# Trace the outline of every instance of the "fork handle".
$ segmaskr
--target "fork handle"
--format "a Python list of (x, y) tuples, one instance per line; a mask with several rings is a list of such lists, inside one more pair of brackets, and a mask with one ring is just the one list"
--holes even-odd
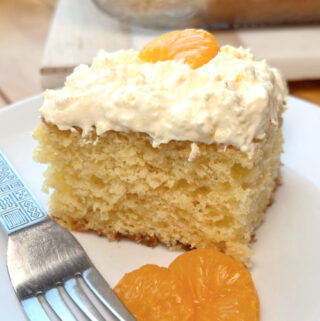
[(8, 160), (0, 150), (0, 222), (7, 234), (9, 235), (17, 231), (38, 223), (48, 218), (46, 213), (39, 204), (32, 193), (27, 187)]

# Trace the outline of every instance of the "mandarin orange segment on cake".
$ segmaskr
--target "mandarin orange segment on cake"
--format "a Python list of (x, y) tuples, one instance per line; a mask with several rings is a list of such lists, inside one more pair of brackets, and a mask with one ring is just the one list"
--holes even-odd
[(39, 144), (35, 152), (35, 160), (49, 165), (45, 175), (44, 190), (53, 190), (49, 206), (50, 215), (59, 223), (70, 229), (95, 231), (100, 235), (107, 235), (110, 240), (128, 237), (137, 242), (153, 246), (159, 241), (173, 248), (211, 248), (220, 250), (247, 264), (251, 255), (250, 240), (263, 220), (279, 178), (280, 156), (282, 149), (282, 114), (287, 94), (286, 85), (279, 72), (264, 61), (256, 61), (248, 49), (224, 46), (219, 49), (213, 37), (205, 31), (194, 29), (169, 33), (154, 40), (139, 53), (133, 49), (111, 53), (101, 51), (90, 66), (80, 64), (67, 79), (62, 90), (46, 90), (41, 110), (42, 122), (33, 135)]
[(192, 29), (185, 29), (166, 33), (150, 42), (145, 46), (139, 54), (140, 58), (145, 61), (154, 63), (158, 61), (174, 60), (181, 61), (188, 64), (193, 68), (197, 68), (208, 62), (218, 54), (219, 46), (214, 36), (210, 33), (204, 30)]
[[(177, 257), (167, 269), (153, 265), (147, 265), (125, 275), (119, 282), (114, 290), (122, 301), (139, 321), (166, 320), (182, 320), (205, 321), (211, 320), (228, 321), (259, 321), (260, 315), (259, 300), (249, 271), (239, 262), (226, 255), (211, 249), (199, 249), (188, 252)], [(165, 298), (169, 299), (164, 303)]]

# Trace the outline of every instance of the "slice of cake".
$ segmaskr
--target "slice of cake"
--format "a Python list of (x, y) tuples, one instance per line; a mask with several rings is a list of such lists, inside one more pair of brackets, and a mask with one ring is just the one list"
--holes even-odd
[(90, 66), (81, 65), (67, 78), (64, 88), (57, 90), (47, 90), (44, 95), (44, 103), (41, 109), (42, 123), (33, 134), (39, 144), (35, 152), (35, 160), (48, 165), (44, 186), (46, 191), (53, 190), (49, 206), (51, 217), (67, 228), (75, 230), (92, 230), (113, 240), (125, 236), (142, 244), (155, 245), (158, 241), (172, 247), (200, 248), (207, 247), (218, 249), (246, 263), (251, 254), (249, 244), (256, 229), (262, 221), (278, 181), (282, 146), (281, 119), (287, 92), (285, 83), (276, 69), (272, 68), (264, 61), (255, 61), (249, 50), (225, 46), (219, 49), (213, 36), (204, 31), (191, 29), (167, 34), (149, 43), (141, 53), (132, 50), (109, 53), (101, 51)]

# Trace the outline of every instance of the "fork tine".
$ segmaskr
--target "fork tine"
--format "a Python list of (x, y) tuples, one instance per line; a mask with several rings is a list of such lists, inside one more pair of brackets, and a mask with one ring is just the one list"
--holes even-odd
[(90, 289), (100, 300), (113, 315), (120, 321), (136, 321), (135, 317), (130, 313), (117, 296), (109, 285), (97, 270), (93, 266), (85, 271), (82, 275), (83, 279), (86, 283)]
[(62, 321), (77, 321), (76, 319), (64, 301), (62, 297), (57, 288), (53, 288), (45, 293), (45, 298), (47, 302)]
[(32, 298), (25, 299), (21, 301), (22, 306), (26, 315), (27, 315), (28, 319), (32, 321), (51, 321), (51, 320), (46, 313), (42, 306), (37, 297), (30, 297)]
[(95, 307), (87, 296), (81, 288), (76, 279), (74, 278), (69, 280), (64, 283), (64, 287), (66, 291), (74, 302), (87, 317), (92, 321), (106, 321), (100, 313)]

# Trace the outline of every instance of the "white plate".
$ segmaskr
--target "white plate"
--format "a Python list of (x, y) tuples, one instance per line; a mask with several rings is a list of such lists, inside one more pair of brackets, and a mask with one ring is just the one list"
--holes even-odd
[[(277, 190), (275, 203), (269, 208), (266, 220), (256, 233), (258, 242), (253, 245), (254, 252), (252, 273), (260, 297), (262, 314), (261, 321), (320, 321), (320, 313), (320, 193), (320, 108), (301, 100), (290, 97), (288, 110), (285, 114), (284, 133), (286, 141), (282, 172), (283, 185)], [(32, 151), (35, 145), (31, 135), (40, 120), (38, 110), (43, 100), (38, 96), (21, 102), (0, 111), (0, 148), (5, 153), (27, 184), (36, 195), (45, 208), (49, 197), (41, 192), (43, 166), (35, 163), (32, 159)], [(161, 246), (151, 249), (126, 240), (119, 242), (109, 242), (105, 239), (89, 233), (74, 233), (84, 247), (94, 263), (113, 287), (124, 273), (147, 263), (153, 263), (167, 266), (179, 253), (169, 251)], [(0, 311), (1, 320), (10, 321), (26, 320), (13, 291), (7, 275), (5, 262), (6, 240), (5, 234), (0, 232)]]

